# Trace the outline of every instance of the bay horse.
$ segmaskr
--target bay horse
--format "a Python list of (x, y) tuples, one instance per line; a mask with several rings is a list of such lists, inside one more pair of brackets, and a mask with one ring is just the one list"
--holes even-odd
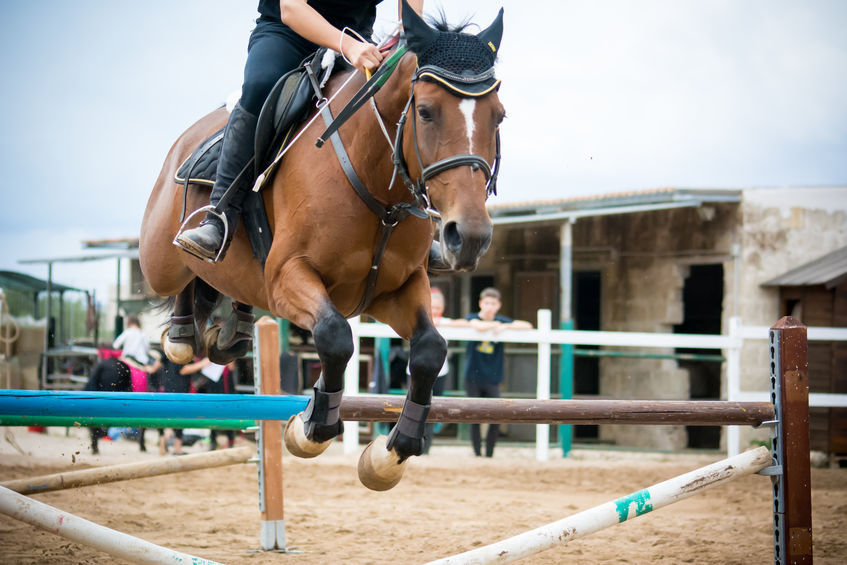
[[(473, 270), (491, 242), (492, 224), (485, 206), (499, 163), (499, 125), (505, 115), (492, 67), (502, 35), (502, 8), (492, 25), (475, 35), (440, 24), (430, 27), (404, 2), (402, 17), (408, 50), (373, 99), (379, 115), (365, 107), (356, 112), (337, 130), (356, 173), (380, 207), (414, 211), (396, 224), (384, 248), (373, 288), (368, 292), (369, 274), (386, 222), (355, 192), (333, 150), (303, 141), (318, 137), (324, 124), (312, 123), (282, 161), (263, 197), (273, 238), (264, 268), (253, 256), (243, 225), (238, 225), (226, 256), (215, 264), (198, 259), (171, 244), (180, 226), (181, 186), (174, 182), (175, 172), (196, 147), (227, 122), (226, 109), (215, 110), (191, 126), (172, 146), (151, 194), (142, 223), (139, 252), (142, 271), (156, 294), (173, 297), (173, 315), (161, 341), (169, 358), (184, 364), (201, 350), (193, 332), (202, 330), (220, 292), (233, 299), (233, 314), (220, 325), (206, 331), (204, 348), (221, 362), (248, 352), (253, 305), (311, 331), (323, 370), (305, 411), (289, 419), (284, 443), (295, 456), (313, 457), (324, 451), (343, 428), (339, 415), (345, 368), (353, 353), (352, 333), (346, 319), (359, 311), (387, 324), (410, 343), (410, 386), (400, 418), (388, 438), (376, 438), (360, 457), (359, 476), (364, 485), (375, 490), (388, 490), (400, 480), (408, 457), (421, 454), (432, 388), (446, 355), (446, 343), (432, 324), (427, 264), (436, 229), (440, 229), (442, 259), (452, 270)], [(328, 107), (337, 113), (365, 78), (358, 75)], [(208, 203), (208, 193), (193, 185), (187, 196), (190, 210)], [(336, 93), (351, 71), (335, 74), (327, 84), (326, 93)], [(380, 119), (394, 131), (394, 149), (380, 130)], [(391, 183), (398, 171), (411, 192)], [(362, 305), (366, 291), (372, 297)]]

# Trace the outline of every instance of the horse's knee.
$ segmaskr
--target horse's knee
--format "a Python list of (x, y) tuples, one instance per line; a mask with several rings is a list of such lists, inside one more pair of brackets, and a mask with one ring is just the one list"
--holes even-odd
[(410, 341), (410, 362), (409, 367), (411, 375), (416, 378), (422, 377), (425, 379), (434, 381), (443, 365), (447, 354), (447, 342), (432, 325), (428, 325), (425, 329), (415, 334)]
[(342, 373), (353, 353), (354, 348), (351, 328), (344, 317), (333, 308), (319, 318), (313, 329), (313, 334), (315, 346), (324, 369), (324, 373)]

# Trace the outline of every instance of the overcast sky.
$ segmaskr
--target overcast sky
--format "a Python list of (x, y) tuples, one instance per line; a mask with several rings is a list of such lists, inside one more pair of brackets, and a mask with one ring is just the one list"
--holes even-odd
[[(728, 0), (550, 1), (433, 0), (425, 3), (426, 13), (444, 7), (452, 23), (469, 16), (485, 28), (504, 5), (505, 27), (498, 72), (503, 81), (500, 94), (509, 115), (503, 127), (503, 159), (497, 203), (662, 187), (719, 187), (847, 185), (847, 1)], [(18, 264), (18, 260), (82, 254), (81, 240), (137, 236), (147, 197), (170, 145), (182, 131), (240, 87), (247, 40), (255, 18), (256, 1), (210, 0), (152, 0), (145, 2), (12, 0), (0, 3), (0, 187), (0, 268), (46, 276), (46, 266)], [(114, 282), (114, 262), (56, 266), (54, 276), (57, 282), (102, 290)], [(396, 13), (394, 0), (385, 0), (380, 7), (378, 27), (388, 27)]]

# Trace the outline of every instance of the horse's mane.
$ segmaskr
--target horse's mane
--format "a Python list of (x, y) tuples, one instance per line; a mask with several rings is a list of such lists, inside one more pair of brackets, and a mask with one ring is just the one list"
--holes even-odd
[(459, 23), (452, 25), (447, 22), (447, 18), (442, 5), (440, 6), (437, 15), (426, 17), (427, 22), (435, 29), (442, 32), (450, 32), (461, 33), (471, 26), (479, 26), (470, 21), (470, 17), (468, 17)]

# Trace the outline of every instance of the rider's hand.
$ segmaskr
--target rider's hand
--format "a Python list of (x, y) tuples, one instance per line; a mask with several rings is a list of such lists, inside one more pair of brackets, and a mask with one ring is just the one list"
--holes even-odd
[(349, 36), (345, 35), (343, 42), (343, 53), (350, 61), (356, 69), (363, 73), (365, 69), (373, 71), (378, 68), (384, 56), (375, 46), (369, 43), (361, 42)]

